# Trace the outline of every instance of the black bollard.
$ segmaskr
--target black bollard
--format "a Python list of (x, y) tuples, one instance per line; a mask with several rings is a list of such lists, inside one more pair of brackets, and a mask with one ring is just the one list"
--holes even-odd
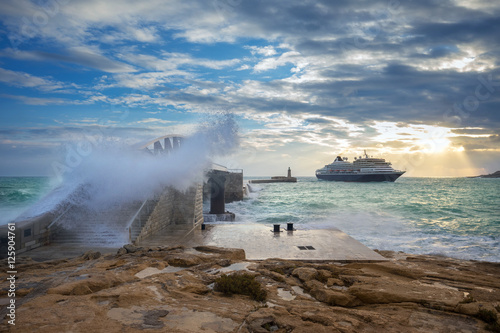
[(280, 224), (274, 224), (274, 230), (273, 230), (276, 234), (276, 232), (280, 232)]
[(293, 231), (294, 230), (293, 225), (293, 223), (287, 223), (287, 231)]

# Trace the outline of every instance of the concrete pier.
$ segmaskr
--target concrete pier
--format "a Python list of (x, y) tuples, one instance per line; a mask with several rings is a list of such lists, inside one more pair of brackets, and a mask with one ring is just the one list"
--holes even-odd
[(247, 260), (262, 260), (272, 258), (277, 258), (290, 260), (313, 261), (358, 262), (384, 261), (388, 260), (338, 229), (301, 230), (299, 225), (295, 225), (293, 231), (287, 231), (287, 225), (282, 225), (279, 232), (274, 232), (273, 225), (230, 223), (222, 224), (205, 224), (205, 230), (195, 229), (185, 233), (182, 237), (178, 232), (174, 238), (172, 233), (157, 236), (148, 242), (148, 246), (169, 246), (182, 245), (188, 247), (200, 246), (204, 245), (231, 248), (244, 248)]

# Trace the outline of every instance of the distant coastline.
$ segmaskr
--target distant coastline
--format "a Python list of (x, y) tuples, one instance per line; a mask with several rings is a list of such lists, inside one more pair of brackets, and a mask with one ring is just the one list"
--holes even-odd
[(500, 178), (500, 171), (496, 171), (496, 172), (490, 174), (484, 175), (482, 175), (470, 177), (467, 178)]

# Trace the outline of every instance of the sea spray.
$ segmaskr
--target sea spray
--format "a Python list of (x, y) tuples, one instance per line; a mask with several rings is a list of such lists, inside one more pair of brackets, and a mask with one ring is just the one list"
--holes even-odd
[(220, 113), (207, 116), (206, 121), (198, 125), (195, 133), (184, 139), (180, 148), (174, 150), (169, 154), (161, 154), (155, 155), (136, 149), (131, 149), (130, 145), (118, 140), (98, 140), (101, 144), (93, 147), (91, 153), (81, 158), (79, 162), (71, 171), (64, 174), (61, 185), (43, 199), (36, 203), (17, 220), (40, 215), (48, 211), (60, 209), (69, 204), (83, 205), (90, 210), (98, 211), (110, 206), (114, 206), (133, 201), (142, 201), (160, 191), (166, 186), (171, 186), (182, 191), (194, 183), (203, 181), (205, 172), (210, 168), (213, 159), (233, 152), (238, 146), (238, 126), (232, 114), (228, 113)]

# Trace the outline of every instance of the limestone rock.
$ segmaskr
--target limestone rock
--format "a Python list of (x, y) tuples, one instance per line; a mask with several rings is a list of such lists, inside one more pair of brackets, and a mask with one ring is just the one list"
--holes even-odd
[(330, 305), (346, 307), (352, 307), (356, 306), (361, 305), (361, 302), (351, 295), (350, 294), (323, 288), (315, 288), (310, 291), (311, 295), (319, 301), (323, 302)]
[(93, 260), (97, 259), (101, 257), (101, 253), (97, 251), (87, 251), (80, 257), (84, 260)]
[(329, 271), (324, 269), (320, 269), (317, 271), (317, 275), (316, 279), (322, 282), (328, 282), (326, 281), (330, 278), (332, 278), (332, 273)]
[(126, 249), (123, 247), (119, 249), (118, 248), (117, 255), (121, 255), (126, 254), (128, 253)]
[[(414, 255), (410, 256), (396, 255), (386, 263), (306, 263), (274, 259), (243, 266), (258, 279), (269, 295), (266, 306), (243, 295), (224, 296), (220, 293), (211, 291), (215, 279), (222, 274), (219, 266), (239, 262), (229, 258), (234, 252), (208, 248), (208, 252), (176, 247), (174, 248), (136, 249), (136, 252), (120, 256), (103, 256), (89, 260), (79, 258), (39, 262), (19, 260), (16, 299), (16, 326), (8, 327), (12, 333), (87, 332), (174, 332), (181, 333), (204, 332), (287, 332), (300, 333), (429, 332), (486, 333), (486, 327), (495, 328), (492, 322), (500, 309), (500, 264), (475, 262), (441, 257)], [(0, 273), (0, 293), (6, 301), (9, 284), (6, 271)], [(140, 278), (134, 275), (148, 268), (155, 273)], [(168, 263), (189, 265), (189, 268), (167, 267)], [(283, 290), (296, 297), (284, 297)], [(0, 332), (7, 327), (0, 323)]]
[(205, 285), (196, 283), (197, 284), (189, 284), (185, 286), (180, 289), (181, 291), (186, 292), (202, 295), (209, 293), (211, 290), (206, 286)]
[(494, 305), (486, 303), (480, 302), (474, 302), (470, 303), (462, 303), (458, 304), (455, 310), (456, 312), (471, 316), (477, 316), (480, 311), (480, 310), (484, 310), (489, 311), (493, 313), (497, 312)]
[(247, 319), (248, 325), (247, 327), (250, 332), (259, 333), (266, 333), (270, 331), (272, 326), (274, 331), (280, 328), (276, 323), (276, 317), (272, 309), (267, 309), (263, 308), (249, 315)]
[(98, 291), (109, 288), (114, 287), (124, 282), (112, 274), (101, 274), (103, 275), (94, 276), (90, 278), (85, 279), (67, 283), (58, 286), (47, 290), (47, 294), (74, 295), (85, 295), (97, 292)]
[(318, 272), (316, 269), (309, 267), (300, 267), (293, 270), (292, 275), (297, 277), (302, 281), (304, 282), (309, 281), (316, 278)]
[[(291, 332), (308, 333), (312, 332), (319, 333), (331, 333), (340, 332), (335, 327), (327, 325), (325, 320), (320, 323), (314, 322), (306, 316), (306, 320), (302, 319), (299, 313), (292, 313), (282, 308), (262, 308), (250, 314), (247, 318), (247, 328), (249, 332), (257, 332), (261, 333), (268, 332)], [(304, 312), (304, 308), (298, 311), (300, 312)], [(334, 322), (333, 317), (330, 322), (330, 323)], [(330, 317), (333, 313), (330, 311)]]
[(227, 267), (231, 265), (231, 261), (230, 259), (226, 259), (222, 258), (224, 259), (219, 259), (215, 261), (215, 265), (216, 264), (222, 267)]
[(325, 285), (322, 283), (316, 280), (310, 280), (304, 283), (304, 288), (307, 290), (321, 289), (325, 288)]
[(138, 247), (132, 244), (127, 244), (122, 247), (128, 252), (126, 253), (135, 253), (138, 249)]
[(193, 254), (185, 253), (176, 253), (172, 254), (168, 254), (168, 255), (164, 257), (164, 259), (169, 265), (177, 267), (189, 267), (197, 265), (203, 263), (203, 260), (198, 256)]
[(150, 310), (152, 311), (147, 311), (143, 316), (143, 325), (149, 328), (160, 328), (164, 327), (163, 321), (158, 320), (162, 317), (166, 317), (164, 316), (168, 315), (169, 311), (165, 310)]
[(423, 283), (416, 281), (403, 281), (376, 279), (372, 278), (368, 280), (365, 280), (363, 284), (357, 284), (349, 288), (349, 292), (366, 304), (381, 304), (411, 302), (426, 305), (435, 308), (443, 308), (454, 309), (463, 298), (463, 293), (453, 288), (440, 285)]
[(194, 248), (200, 252), (213, 253), (217, 254), (222, 258), (224, 258), (232, 260), (245, 260), (246, 258), (245, 252), (243, 249), (229, 248), (223, 248), (212, 246), (199, 246)]
[(326, 283), (328, 287), (335, 286), (344, 286), (344, 282), (342, 280), (335, 278), (328, 278)]

